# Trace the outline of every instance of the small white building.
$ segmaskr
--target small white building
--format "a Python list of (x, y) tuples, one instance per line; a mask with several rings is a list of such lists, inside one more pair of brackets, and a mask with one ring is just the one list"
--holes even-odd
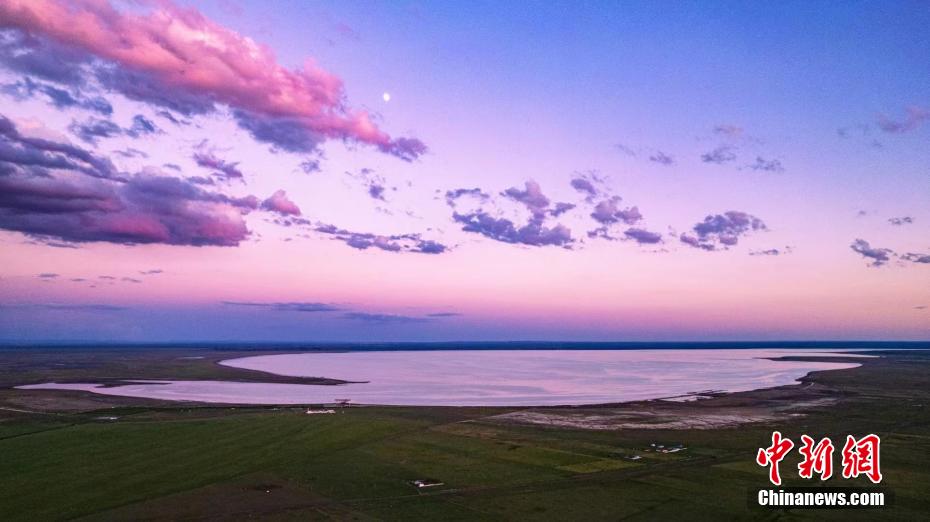
[(431, 479), (420, 479), (412, 481), (412, 484), (419, 489), (424, 488), (442, 486), (445, 484), (437, 480)]
[(336, 414), (335, 410), (331, 409), (326, 409), (316, 410), (310, 409), (308, 408), (304, 413), (309, 415), (326, 414)]

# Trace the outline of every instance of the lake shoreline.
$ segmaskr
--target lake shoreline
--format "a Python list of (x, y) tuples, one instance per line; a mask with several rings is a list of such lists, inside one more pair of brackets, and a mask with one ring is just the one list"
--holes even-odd
[[(642, 402), (682, 402), (683, 406), (737, 393), (750, 393), (785, 387), (793, 387), (805, 382), (810, 378), (810, 374), (821, 370), (815, 370), (793, 378), (793, 382), (775, 386), (767, 386), (762, 382), (758, 388), (708, 391), (713, 385), (691, 389), (684, 393), (657, 393), (652, 397), (636, 397), (628, 399), (584, 402), (572, 401), (533, 404), (529, 403), (443, 404), (387, 404), (364, 400), (352, 401), (367, 406), (402, 407), (436, 407), (539, 408), (607, 408), (621, 404), (626, 405)], [(246, 402), (234, 400), (227, 401), (188, 399), (170, 400), (157, 396), (135, 396), (111, 395), (112, 388), (126, 386), (143, 381), (145, 386), (163, 386), (164, 382), (150, 382), (168, 380), (183, 384), (195, 383), (191, 380), (165, 379), (147, 375), (140, 377), (125, 378), (119, 377), (95, 378), (85, 375), (80, 378), (45, 380), (45, 383), (53, 382), (63, 385), (75, 383), (102, 385), (99, 392), (91, 391), (56, 390), (55, 393), (70, 393), (103, 396), (120, 401), (152, 401), (169, 404), (252, 407), (292, 407), (296, 404), (335, 404), (334, 397), (323, 400), (275, 400)], [(334, 379), (284, 376), (253, 369), (244, 371), (249, 373), (249, 379), (224, 380), (228, 384), (256, 385), (289, 383), (294, 384), (332, 384), (345, 381)], [(801, 361), (836, 364), (840, 363), (861, 365), (868, 360), (861, 351), (847, 357), (841, 354), (826, 356), (797, 354), (775, 358), (763, 358), (768, 360)], [(240, 370), (221, 363), (230, 360), (222, 357), (211, 357), (209, 364), (228, 369)], [(34, 390), (18, 388), (21, 392), (50, 393), (54, 390)], [(223, 382), (207, 378), (205, 384), (216, 385)], [(335, 386), (332, 393), (342, 393), (342, 386)], [(188, 362), (204, 363), (206, 359)], [(698, 400), (686, 400), (691, 396)]]

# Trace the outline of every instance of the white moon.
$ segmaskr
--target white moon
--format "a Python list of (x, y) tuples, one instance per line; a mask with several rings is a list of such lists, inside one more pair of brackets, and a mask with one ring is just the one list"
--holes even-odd
[(384, 102), (388, 102), (390, 101), (391, 97), (390, 93), (386, 92), (384, 92), (382, 96)]

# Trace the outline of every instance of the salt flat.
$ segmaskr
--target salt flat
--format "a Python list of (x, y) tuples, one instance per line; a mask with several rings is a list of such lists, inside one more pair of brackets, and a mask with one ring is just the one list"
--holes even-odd
[(447, 350), (277, 354), (231, 359), (219, 363), (226, 366), (296, 377), (323, 377), (351, 382), (339, 385), (315, 385), (194, 380), (134, 381), (118, 386), (104, 386), (94, 383), (44, 383), (21, 387), (25, 389), (58, 389), (91, 391), (100, 394), (215, 403), (270, 404), (332, 403), (344, 398), (358, 404), (422, 406), (534, 406), (599, 404), (680, 396), (713, 390), (733, 392), (788, 385), (812, 371), (852, 368), (856, 363), (844, 362), (771, 360), (782, 356), (825, 355), (824, 351), (777, 349), (704, 349), (700, 350)]

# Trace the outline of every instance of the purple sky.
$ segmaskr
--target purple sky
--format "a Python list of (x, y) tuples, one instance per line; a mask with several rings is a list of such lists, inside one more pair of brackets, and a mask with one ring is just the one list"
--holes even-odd
[(42, 0), (3, 0), (0, 11), (0, 341), (51, 340), (559, 340), (930, 339), (930, 34), (930, 12), (920, 2), (630, 3), (263, 2), (139, 3)]

